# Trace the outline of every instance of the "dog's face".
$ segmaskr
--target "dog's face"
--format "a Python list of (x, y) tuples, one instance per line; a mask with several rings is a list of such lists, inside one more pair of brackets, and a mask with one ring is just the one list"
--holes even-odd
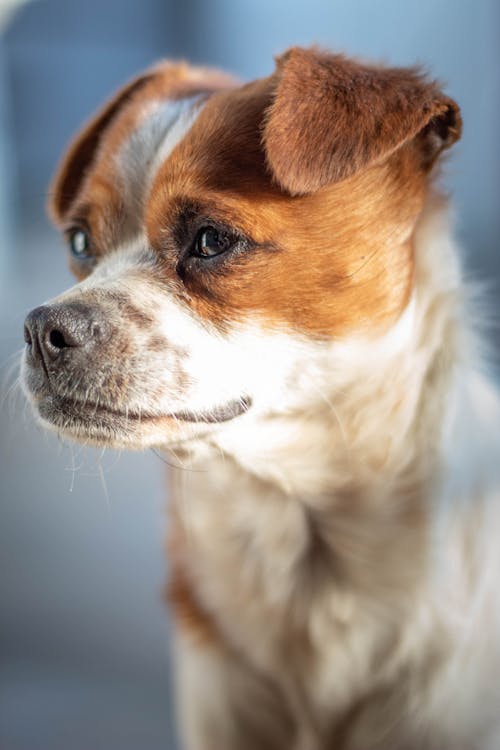
[(31, 312), (25, 323), (24, 385), (43, 422), (68, 436), (96, 443), (140, 447), (156, 444), (174, 444), (223, 430), (229, 422), (301, 408), (315, 398), (314, 381), (325, 351), (334, 342), (380, 336), (396, 322), (412, 294), (412, 232), (424, 201), (429, 171), (439, 153), (459, 136), (460, 122), (456, 105), (413, 71), (367, 67), (319, 51), (294, 49), (282, 57), (271, 77), (241, 86), (222, 74), (180, 65), (162, 64), (125, 87), (74, 141), (54, 181), (50, 211), (68, 239), (71, 266), (80, 283), (53, 301)]

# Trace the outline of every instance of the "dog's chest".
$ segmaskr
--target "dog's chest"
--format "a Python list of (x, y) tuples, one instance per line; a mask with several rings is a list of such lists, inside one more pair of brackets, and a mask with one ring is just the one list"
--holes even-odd
[(180, 528), (183, 541), (183, 565), (187, 566), (190, 579), (202, 604), (214, 613), (225, 634), (231, 638), (244, 638), (247, 642), (252, 633), (267, 634), (271, 640), (270, 626), (278, 628), (291, 595), (291, 587), (307, 541), (307, 529), (299, 506), (274, 489), (245, 473), (236, 471), (232, 463), (219, 463), (215, 471), (186, 471), (177, 476), (174, 496), (175, 519)]
[[(287, 497), (278, 490), (235, 468), (231, 462), (220, 463), (215, 472), (191, 471), (178, 473), (175, 479), (174, 511), (174, 535), (182, 540), (176, 547), (176, 564), (183, 566), (193, 589), (193, 595), (205, 613), (212, 617), (218, 633), (260, 671), (275, 679), (279, 674), (285, 683), (302, 683), (309, 701), (320, 709), (322, 703), (329, 712), (336, 703), (340, 711), (357, 692), (370, 665), (374, 648), (388, 648), (387, 634), (366, 623), (356, 598), (336, 584), (331, 556), (327, 549), (318, 550), (312, 537), (310, 523), (298, 498)], [(352, 667), (351, 653), (357, 653), (356, 670)], [(363, 632), (370, 632), (369, 640), (364, 638)]]

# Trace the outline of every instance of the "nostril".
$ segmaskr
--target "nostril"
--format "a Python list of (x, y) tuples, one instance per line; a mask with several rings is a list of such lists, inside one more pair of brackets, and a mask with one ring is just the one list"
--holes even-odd
[(102, 329), (101, 325), (97, 322), (93, 322), (91, 325), (90, 330), (90, 336), (95, 339), (99, 339), (102, 335)]
[(32, 336), (28, 326), (25, 323), (24, 328), (24, 340), (27, 345), (31, 347), (33, 344)]
[(51, 345), (55, 349), (63, 349), (71, 345), (65, 338), (63, 333), (57, 329), (52, 329), (49, 333), (48, 339)]

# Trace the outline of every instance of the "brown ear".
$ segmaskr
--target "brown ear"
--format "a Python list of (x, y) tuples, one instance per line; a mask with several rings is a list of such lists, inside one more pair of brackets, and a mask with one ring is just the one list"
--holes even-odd
[(118, 92), (94, 118), (89, 121), (73, 142), (60, 163), (50, 189), (48, 207), (50, 215), (56, 222), (60, 222), (72, 204), (78, 192), (85, 175), (93, 160), (103, 133), (126, 102), (152, 78), (152, 74), (146, 74), (135, 79), (122, 88)]
[(419, 136), (423, 168), (429, 168), (442, 150), (450, 146), (461, 136), (461, 120), (457, 103), (442, 94), (435, 82), (427, 80), (415, 69), (372, 67), (314, 49), (293, 48), (277, 60), (277, 86), (273, 102), (267, 112), (263, 136), (268, 164), (277, 182), (293, 195), (313, 192), (326, 185), (345, 179), (358, 171), (379, 163), (405, 143)]
[(103, 136), (121, 110), (140, 92), (140, 98), (180, 98), (237, 86), (236, 79), (216, 69), (190, 66), (183, 62), (162, 61), (121, 88), (96, 116), (90, 120), (73, 142), (61, 162), (51, 185), (48, 209), (56, 223), (60, 223), (73, 203), (81, 187), (86, 175), (93, 163)]

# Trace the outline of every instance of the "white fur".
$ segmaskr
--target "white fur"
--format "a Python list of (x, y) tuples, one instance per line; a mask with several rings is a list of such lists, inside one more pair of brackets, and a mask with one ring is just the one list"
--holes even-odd
[(149, 101), (141, 111), (135, 128), (116, 154), (115, 160), (121, 179), (121, 193), (129, 215), (139, 214), (157, 171), (189, 130), (200, 113), (202, 105), (200, 95), (174, 100), (161, 99)]

